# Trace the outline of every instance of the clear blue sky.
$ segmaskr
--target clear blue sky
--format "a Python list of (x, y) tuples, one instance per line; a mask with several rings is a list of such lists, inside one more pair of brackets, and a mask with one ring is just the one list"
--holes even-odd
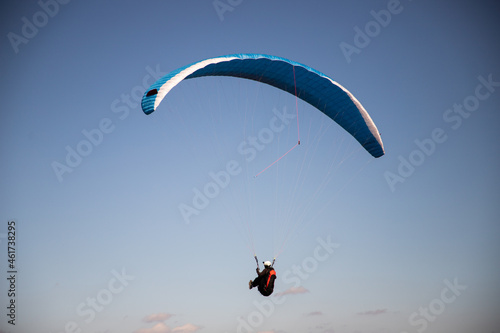
[[(1, 56), (0, 186), (1, 332), (86, 332), (97, 333), (236, 332), (310, 333), (398, 332), (500, 332), (499, 202), (500, 42), (499, 6), (496, 1), (375, 0), (371, 1), (71, 1), (64, 4), (53, 1), (7, 1), (0, 6)], [(237, 151), (238, 145), (268, 128), (275, 112), (296, 112), (294, 96), (244, 80), (217, 78), (193, 80), (177, 86), (153, 115), (145, 116), (139, 106), (140, 98), (154, 77), (201, 59), (233, 53), (264, 53), (288, 58), (319, 70), (348, 88), (366, 108), (381, 131), (387, 155), (375, 160), (335, 124), (304, 103), (298, 103), (302, 145), (257, 178), (253, 175), (296, 144), (295, 118), (250, 161)], [(275, 297), (264, 298), (246, 285), (255, 275), (252, 247), (263, 261), (280, 252), (283, 240), (287, 241), (276, 263), (277, 277)], [(226, 169), (229, 162), (237, 163), (228, 185), (218, 191), (187, 225), (178, 207), (193, 204), (194, 194), (212, 182), (210, 173)], [(6, 223), (16, 221), (16, 298), (8, 297)], [(16, 300), (16, 326), (9, 325), (6, 308), (11, 298)]]

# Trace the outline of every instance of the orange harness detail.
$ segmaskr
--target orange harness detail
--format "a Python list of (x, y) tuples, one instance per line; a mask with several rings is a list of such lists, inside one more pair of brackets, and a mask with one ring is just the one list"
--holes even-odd
[(269, 274), (265, 288), (267, 289), (269, 286), (271, 279), (272, 276), (276, 276), (276, 274), (274, 270), (271, 270)]

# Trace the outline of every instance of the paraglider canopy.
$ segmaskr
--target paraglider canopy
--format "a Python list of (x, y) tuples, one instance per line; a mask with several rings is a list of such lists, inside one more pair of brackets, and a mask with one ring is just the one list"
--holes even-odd
[(377, 158), (384, 155), (384, 147), (378, 130), (371, 118), (359, 101), (346, 89), (326, 75), (307, 66), (281, 57), (259, 54), (234, 54), (204, 60), (185, 66), (173, 71), (156, 81), (145, 93), (141, 103), (143, 111), (147, 114), (153, 113), (170, 90), (183, 80), (207, 76), (229, 76), (253, 80), (267, 84), (290, 93), (310, 104), (336, 122), (355, 138), (371, 155)]

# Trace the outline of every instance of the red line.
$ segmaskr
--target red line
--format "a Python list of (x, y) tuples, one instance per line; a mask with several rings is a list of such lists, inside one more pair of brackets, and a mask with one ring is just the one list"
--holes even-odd
[(298, 136), (298, 144), (300, 144), (300, 135), (299, 124), (298, 107), (297, 86), (296, 88), (295, 66), (293, 66), (294, 84), (295, 91), (296, 109), (297, 126)]
[(259, 176), (262, 173), (275, 164), (285, 156), (291, 151), (299, 145), (300, 145), (300, 134), (299, 125), (298, 106), (297, 88), (296, 85), (295, 66), (293, 66), (294, 86), (295, 91), (296, 109), (297, 125), (298, 139), (298, 143), (293, 146), (292, 148), (279, 158), (254, 176), (255, 177)]
[(296, 146), (294, 146), (288, 151), (283, 155), (275, 161), (265, 168), (253, 177), (257, 177), (258, 176), (269, 168), (280, 160), (291, 151), (298, 146), (298, 142), (297, 144), (294, 145)]

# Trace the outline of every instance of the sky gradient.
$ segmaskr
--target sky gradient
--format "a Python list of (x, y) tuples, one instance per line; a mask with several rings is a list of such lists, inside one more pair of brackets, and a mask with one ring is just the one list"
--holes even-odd
[[(371, 1), (102, 1), (6, 1), (1, 2), (1, 158), (0, 225), (1, 295), (0, 332), (182, 333), (242, 332), (309, 333), (500, 332), (500, 265), (499, 151), (500, 91), (500, 7), (496, 1), (375, 0)], [(139, 103), (148, 86), (164, 74), (198, 60), (234, 53), (261, 53), (279, 56), (308, 65), (343, 85), (363, 104), (382, 134), (386, 155), (375, 160), (330, 119), (292, 95), (258, 83), (230, 78), (201, 78), (179, 83), (152, 115), (145, 116)], [(276, 256), (277, 281), (275, 295), (266, 299), (246, 286), (255, 275), (254, 252), (262, 262)], [(16, 223), (16, 297), (9, 297), (7, 236), (9, 220)], [(254, 176), (297, 143), (297, 114), (300, 122), (301, 145), (258, 177)], [(8, 324), (7, 307), (12, 298), (16, 304), (16, 326)], [(188, 205), (198, 212), (187, 218), (182, 209)], [(240, 145), (254, 150), (241, 153)]]

